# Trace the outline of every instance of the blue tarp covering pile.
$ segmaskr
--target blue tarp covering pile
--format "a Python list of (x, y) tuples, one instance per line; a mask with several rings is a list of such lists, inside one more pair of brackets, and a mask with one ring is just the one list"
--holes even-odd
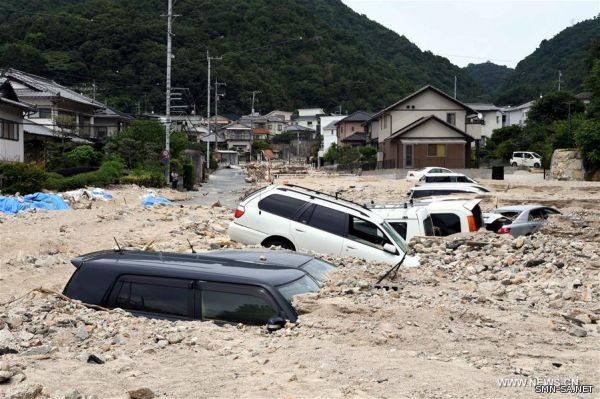
[(173, 205), (175, 204), (171, 201), (165, 198), (156, 196), (157, 195), (151, 194), (147, 194), (149, 195), (145, 195), (142, 199), (142, 205), (145, 206), (151, 206), (159, 204), (160, 205)]
[(0, 196), (0, 212), (11, 214), (14, 214), (31, 209), (62, 210), (66, 210), (70, 209), (69, 205), (59, 196), (55, 194), (38, 193), (31, 194), (24, 196), (22, 200), (16, 197), (12, 197)]

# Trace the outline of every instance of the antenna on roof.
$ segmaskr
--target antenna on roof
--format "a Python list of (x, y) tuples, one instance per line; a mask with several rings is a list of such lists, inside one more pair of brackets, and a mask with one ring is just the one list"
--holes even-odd
[(117, 246), (119, 252), (122, 252), (123, 251), (120, 246), (118, 242), (114, 236), (113, 237), (113, 238)]
[(196, 253), (195, 249), (194, 248), (189, 240), (189, 239), (186, 238), (186, 241), (187, 239), (189, 245), (192, 252), (192, 253)]

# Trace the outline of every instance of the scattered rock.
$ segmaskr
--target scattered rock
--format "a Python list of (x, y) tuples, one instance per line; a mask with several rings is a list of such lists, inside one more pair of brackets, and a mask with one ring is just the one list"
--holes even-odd
[(128, 391), (129, 398), (132, 399), (152, 399), (156, 396), (154, 392), (148, 388), (139, 388), (139, 389)]

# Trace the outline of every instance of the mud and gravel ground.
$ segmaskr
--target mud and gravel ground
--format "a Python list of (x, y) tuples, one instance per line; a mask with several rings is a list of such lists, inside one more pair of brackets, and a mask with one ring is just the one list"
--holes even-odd
[[(300, 297), (294, 302), (301, 313), (300, 322), (270, 335), (262, 327), (218, 326), (211, 323), (159, 321), (133, 317), (122, 311), (95, 311), (37, 287), (60, 292), (74, 269), (68, 260), (83, 253), (114, 247), (114, 236), (122, 247), (189, 252), (188, 238), (197, 250), (243, 246), (230, 242), (225, 231), (233, 212), (222, 207), (190, 205), (186, 194), (164, 190), (158, 194), (187, 204), (168, 207), (142, 208), (139, 197), (146, 192), (134, 186), (111, 188), (116, 200), (85, 202), (72, 211), (28, 213), (0, 218), (0, 397), (107, 398), (144, 397), (127, 391), (148, 387), (157, 397), (174, 398), (209, 397), (272, 397), (295, 398), (324, 397), (467, 398), (562, 397), (558, 394), (535, 394), (534, 381), (571, 379), (595, 386), (593, 393), (565, 397), (597, 398), (600, 387), (599, 303), (600, 278), (600, 185), (591, 183), (547, 182), (536, 185), (483, 181), (495, 191), (483, 204), (489, 210), (497, 203), (542, 202), (562, 208), (568, 216), (552, 219), (542, 233), (520, 240), (484, 232), (469, 236), (417, 240), (411, 244), (424, 262), (419, 269), (401, 269), (386, 291), (371, 286), (390, 266), (353, 259), (326, 257), (338, 267), (319, 294)], [(359, 201), (402, 202), (410, 183), (374, 177), (309, 176), (289, 181), (330, 192), (347, 189), (343, 196)], [(509, 378), (526, 387), (499, 387), (501, 378)]]

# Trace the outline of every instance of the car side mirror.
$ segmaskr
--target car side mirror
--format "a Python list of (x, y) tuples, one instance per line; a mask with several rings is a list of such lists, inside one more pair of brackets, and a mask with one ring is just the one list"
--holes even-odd
[(284, 327), (286, 323), (286, 321), (283, 317), (279, 316), (277, 316), (268, 320), (267, 325), (267, 329), (272, 332), (280, 329)]
[(386, 243), (385, 245), (384, 243), (383, 250), (386, 252), (396, 255), (398, 254), (397, 248), (393, 245), (389, 243)]

